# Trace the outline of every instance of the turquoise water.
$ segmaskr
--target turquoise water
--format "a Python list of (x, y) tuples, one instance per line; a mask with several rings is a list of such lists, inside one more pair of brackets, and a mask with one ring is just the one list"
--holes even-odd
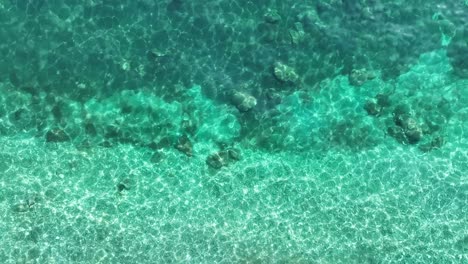
[(468, 263), (468, 127), (468, 5), (463, 0), (444, 3), (389, 1), (143, 1), (92, 1), (14, 0), (0, 2), (0, 202), (0, 263)]

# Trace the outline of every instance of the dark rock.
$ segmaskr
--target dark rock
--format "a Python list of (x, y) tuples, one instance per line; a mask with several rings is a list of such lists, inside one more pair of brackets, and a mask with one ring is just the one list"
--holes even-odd
[(281, 103), (282, 102), (282, 98), (280, 94), (272, 88), (268, 89), (267, 89), (265, 93), (265, 96), (269, 104), (271, 104), (271, 106), (275, 106)]
[(185, 135), (179, 137), (175, 147), (176, 149), (190, 157), (191, 156), (193, 155), (193, 145), (189, 138)]
[(26, 93), (30, 94), (34, 96), (38, 95), (38, 94), (40, 90), (36, 87), (30, 85), (27, 85), (19, 87), (19, 91), (20, 90)]
[(126, 178), (117, 184), (117, 191), (120, 193), (125, 190), (126, 191), (127, 191), (131, 189), (133, 185), (133, 181), (128, 178)]
[(290, 29), (289, 32), (292, 44), (296, 45), (303, 41), (305, 37), (305, 33), (303, 28), (302, 23), (298, 22), (297, 21), (294, 25), (294, 29)]
[(418, 129), (416, 130), (421, 130), (421, 128), (417, 121), (409, 115), (404, 114), (402, 115), (395, 115), (394, 117), (394, 121), (396, 125), (401, 127), (406, 130), (413, 130)]
[(445, 142), (445, 139), (441, 136), (436, 136), (432, 139), (431, 144), (432, 148), (439, 148), (443, 146)]
[(170, 147), (173, 145), (175, 140), (174, 140), (170, 137), (164, 137), (157, 141), (154, 140), (148, 144), (148, 148), (149, 147), (152, 149), (157, 150)]
[(375, 78), (375, 75), (371, 72), (370, 72), (365, 69), (353, 69), (349, 75), (348, 79), (350, 84), (356, 86), (360, 86), (364, 84), (367, 81)]
[(291, 67), (280, 62), (276, 62), (274, 65), (274, 72), (273, 70), (274, 75), (279, 81), (283, 82), (296, 83), (299, 79), (299, 75), (295, 72), (294, 68)]
[(370, 116), (371, 115), (379, 115), (382, 110), (382, 106), (379, 105), (377, 101), (378, 100), (372, 99), (368, 99), (366, 103), (364, 107), (364, 108)]
[(19, 202), (12, 207), (13, 211), (18, 212), (27, 212), (31, 210), (36, 203), (36, 197), (34, 196), (31, 197), (25, 200), (23, 200)]
[(442, 136), (438, 135), (439, 136), (434, 136), (431, 140), (419, 145), (419, 149), (424, 152), (428, 152), (433, 150), (434, 149), (441, 148), (445, 142), (444, 138)]
[(224, 166), (227, 166), (232, 163), (240, 160), (241, 158), (240, 151), (236, 149), (230, 148), (228, 149), (216, 152), (207, 157), (206, 162), (210, 167), (217, 169), (219, 169)]
[(382, 107), (389, 107), (391, 104), (390, 96), (387, 94), (379, 94), (376, 96), (377, 102), (377, 104)]
[(62, 109), (60, 105), (56, 104), (57, 105), (54, 105), (51, 111), (51, 112), (55, 119), (59, 121), (61, 120), (63, 116)]
[(21, 82), (17, 74), (15, 73), (17, 72), (10, 72), (9, 77), (10, 82), (13, 86), (18, 87), (22, 86), (21, 85)]
[(11, 118), (13, 121), (28, 120), (30, 116), (30, 112), (22, 107), (11, 114)]
[(419, 129), (413, 129), (405, 131), (405, 136), (409, 144), (414, 144), (418, 143), (421, 139), (423, 135), (422, 131)]
[(409, 115), (410, 113), (410, 107), (407, 105), (403, 104), (399, 104), (394, 108), (393, 115), (396, 117), (402, 115)]
[(387, 128), (387, 133), (394, 138), (400, 143), (406, 143), (407, 141), (404, 131), (401, 127), (397, 126), (391, 126)]
[(256, 106), (257, 102), (256, 98), (252, 96), (242, 92), (234, 92), (231, 97), (232, 102), (240, 112), (246, 112), (250, 110)]
[(416, 119), (410, 117), (405, 120), (404, 125), (403, 127), (408, 130), (422, 130)]
[(277, 10), (271, 9), (272, 10), (268, 10), (268, 11), (264, 16), (265, 21), (269, 23), (274, 24), (279, 23), (277, 22), (281, 21), (281, 17), (278, 13)]
[(464, 29), (460, 28), (457, 32), (455, 36), (450, 43), (447, 48), (447, 56), (449, 57), (451, 65), (453, 66), (454, 72), (458, 75), (463, 78), (468, 78), (468, 29), (465, 27)]
[(399, 112), (399, 115), (394, 114), (394, 124), (398, 127), (392, 128), (387, 132), (400, 142), (403, 143), (415, 144), (419, 142), (422, 138), (424, 133), (422, 126), (418, 123), (416, 119), (412, 118), (409, 114)]
[(193, 120), (189, 119), (184, 119), (181, 124), (181, 129), (185, 132), (191, 135), (194, 135), (197, 129), (197, 125), (196, 124)]
[(85, 122), (84, 123), (84, 127), (85, 133), (92, 136), (96, 136), (98, 134), (97, 131), (96, 127), (95, 126), (91, 121), (87, 121)]
[(14, 205), (12, 209), (14, 210), (12, 211), (19, 212), (26, 212), (30, 210), (30, 208), (27, 203), (21, 202), (19, 203)]
[(114, 144), (108, 140), (105, 140), (101, 142), (97, 145), (107, 148), (110, 148), (114, 146)]
[(226, 152), (224, 152), (220, 151), (222, 152), (217, 152), (208, 156), (206, 160), (207, 165), (215, 169), (219, 169), (223, 167), (223, 166), (227, 166), (228, 162), (228, 157)]
[(238, 150), (232, 149), (228, 149), (227, 151), (229, 158), (235, 161), (239, 161), (241, 159), (240, 152)]
[(431, 113), (427, 115), (425, 119), (425, 123), (428, 128), (428, 134), (438, 131), (447, 123), (447, 119), (442, 114), (438, 113)]
[(432, 150), (432, 146), (431, 146), (430, 142), (427, 142), (423, 144), (420, 144), (418, 148), (423, 152), (428, 152)]
[(151, 157), (150, 161), (154, 163), (159, 163), (164, 157), (163, 153), (161, 152), (163, 151), (155, 151)]
[(46, 142), (65, 142), (70, 140), (70, 138), (66, 133), (66, 132), (59, 128), (55, 128), (50, 130), (46, 133)]
[(157, 61), (158, 59), (165, 58), (169, 56), (169, 53), (167, 52), (163, 52), (157, 49), (152, 49), (147, 52), (147, 56), (148, 60), (153, 61)]

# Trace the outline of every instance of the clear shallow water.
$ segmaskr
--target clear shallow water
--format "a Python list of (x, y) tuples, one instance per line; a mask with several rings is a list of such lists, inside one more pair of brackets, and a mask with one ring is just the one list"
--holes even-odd
[(1, 5), (3, 51), (0, 92), (0, 199), (1, 231), (0, 260), (4, 263), (462, 263), (467, 260), (468, 144), (465, 132), (468, 128), (468, 82), (464, 74), (466, 4), (461, 1), (445, 5), (404, 6), (397, 2), (358, 3), (328, 2), (293, 5), (287, 1), (266, 3), (222, 1), (202, 4), (166, 0), (156, 4), (145, 1), (86, 3), (17, 0)]

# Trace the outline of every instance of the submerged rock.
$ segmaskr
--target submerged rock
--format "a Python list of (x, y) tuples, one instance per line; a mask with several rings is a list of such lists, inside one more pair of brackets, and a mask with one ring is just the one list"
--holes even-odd
[(128, 177), (117, 184), (117, 191), (120, 193), (125, 190), (126, 191), (130, 190), (132, 188), (133, 184), (132, 179), (131, 181)]
[(242, 92), (234, 92), (232, 95), (231, 100), (238, 110), (242, 112), (246, 112), (250, 110), (256, 106), (257, 102), (256, 98), (252, 96)]
[(36, 203), (37, 198), (34, 196), (31, 197), (25, 200), (23, 200), (17, 203), (12, 207), (13, 211), (21, 213), (26, 212), (27, 212), (33, 209), (33, 207)]
[(364, 84), (367, 81), (375, 78), (375, 75), (371, 72), (365, 69), (353, 69), (349, 75), (349, 80), (350, 84), (356, 86), (360, 86)]
[(228, 149), (227, 151), (230, 159), (237, 161), (239, 161), (241, 159), (240, 152), (238, 150), (232, 149)]
[(420, 145), (419, 148), (420, 150), (424, 152), (428, 152), (434, 149), (440, 148), (444, 145), (445, 141), (445, 140), (442, 136), (438, 135), (434, 137), (433, 136), (432, 140)]
[(227, 166), (228, 162), (228, 156), (226, 152), (221, 151), (212, 154), (208, 156), (206, 160), (206, 164), (215, 169), (219, 169), (223, 167), (223, 166)]
[(294, 25), (294, 29), (290, 29), (289, 32), (291, 39), (292, 44), (296, 45), (300, 43), (305, 37), (305, 33), (302, 24), (303, 23), (297, 22)]
[(206, 164), (215, 169), (219, 169), (228, 165), (241, 159), (240, 153), (238, 150), (234, 149), (227, 149), (225, 150), (219, 151), (212, 154), (208, 156), (206, 160)]
[(422, 130), (415, 128), (416, 129), (407, 130), (405, 131), (405, 135), (408, 142), (408, 143), (413, 144), (414, 144), (418, 143), (421, 139), (423, 135)]
[(404, 131), (401, 127), (392, 125), (394, 126), (387, 127), (387, 133), (400, 143), (406, 144), (405, 143), (407, 142), (406, 139)]
[(401, 109), (395, 109), (394, 114), (394, 123), (397, 127), (389, 128), (388, 133), (399, 141), (403, 143), (415, 144), (419, 142), (422, 138), (424, 133), (422, 127), (415, 118), (411, 117), (411, 116)]
[(176, 149), (190, 157), (193, 155), (193, 145), (189, 138), (185, 135), (184, 135), (180, 137), (179, 138), (175, 147)]
[(155, 48), (150, 50), (147, 53), (147, 58), (151, 61), (155, 61), (159, 59), (160, 58), (168, 57), (171, 54), (167, 51), (163, 51), (165, 52), (159, 50)]
[(46, 142), (65, 142), (70, 140), (70, 138), (66, 133), (66, 132), (59, 128), (53, 128), (55, 129), (51, 129), (46, 133), (45, 138), (46, 136)]
[(369, 115), (378, 115), (380, 114), (382, 110), (382, 106), (379, 105), (376, 99), (372, 98), (372, 99), (367, 100), (365, 105), (364, 108)]
[(269, 9), (264, 16), (265, 21), (269, 23), (274, 24), (279, 23), (277, 22), (281, 21), (281, 17), (278, 12), (277, 10), (273, 9)]
[(390, 95), (386, 94), (379, 94), (376, 96), (377, 104), (383, 108), (384, 107), (388, 107), (392, 104), (391, 103)]
[(296, 83), (299, 79), (299, 75), (295, 72), (294, 68), (291, 67), (280, 62), (276, 62), (274, 65), (274, 76), (279, 80), (283, 82), (287, 82)]
[(457, 33), (450, 43), (447, 48), (447, 55), (449, 58), (454, 71), (457, 75), (463, 78), (468, 78), (468, 28), (466, 27), (463, 29), (459, 29)]

